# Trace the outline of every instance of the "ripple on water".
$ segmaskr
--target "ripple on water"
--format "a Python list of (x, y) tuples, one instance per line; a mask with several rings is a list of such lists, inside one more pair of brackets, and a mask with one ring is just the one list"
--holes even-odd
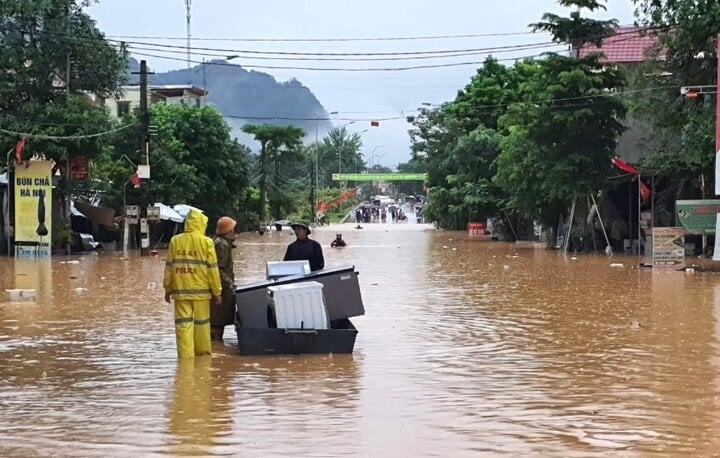
[[(352, 319), (360, 331), (354, 356), (238, 357), (231, 327), (212, 357), (179, 364), (175, 356), (172, 309), (161, 297), (163, 258), (123, 260), (113, 253), (77, 258), (78, 263), (35, 266), (36, 275), (10, 260), (0, 259), (0, 291), (34, 282), (40, 293), (36, 304), (0, 302), (0, 451), (7, 456), (42, 455), (258, 455), (471, 456), (490, 454), (581, 456), (600, 454), (632, 456), (656, 453), (672, 455), (711, 455), (719, 450), (718, 386), (720, 289), (715, 275), (647, 272), (639, 269), (612, 270), (605, 256), (581, 256), (571, 261), (550, 251), (518, 248), (509, 244), (474, 241), (463, 234), (438, 231), (345, 230), (349, 250), (325, 250), (327, 265), (354, 264), (358, 268), (367, 315)], [(291, 236), (274, 233), (268, 236), (242, 234), (234, 257), (238, 278), (249, 281), (264, 277), (264, 259), (280, 259)], [(325, 247), (334, 237), (334, 227), (313, 232)]]

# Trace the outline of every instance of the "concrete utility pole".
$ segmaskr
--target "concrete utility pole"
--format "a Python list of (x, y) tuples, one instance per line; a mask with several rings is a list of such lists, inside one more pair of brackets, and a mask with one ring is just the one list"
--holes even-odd
[(715, 194), (720, 196), (720, 158), (718, 157), (720, 154), (720, 35), (718, 35), (716, 46), (717, 70), (717, 79), (716, 83), (717, 87), (716, 92), (716, 146), (715, 169)]
[(185, 0), (186, 6), (186, 16), (187, 38), (187, 66), (189, 78), (189, 83), (192, 85), (191, 60), (191, 0)]
[[(149, 170), (149, 141), (150, 137), (149, 130), (150, 123), (148, 105), (148, 74), (146, 61), (142, 59), (140, 70), (140, 94), (141, 138), (141, 159), (140, 163), (143, 169)], [(149, 229), (147, 217), (148, 193), (149, 183), (141, 183), (140, 223), (141, 249), (141, 256), (145, 256), (149, 255)]]
[[(718, 35), (716, 43), (716, 52), (717, 64), (716, 83), (717, 87), (716, 92), (716, 145), (715, 168), (715, 194), (720, 196), (720, 35)], [(715, 248), (713, 252), (713, 261), (720, 261), (720, 250), (718, 250), (720, 243), (718, 243), (720, 236), (720, 214), (716, 214), (716, 220), (715, 243)]]

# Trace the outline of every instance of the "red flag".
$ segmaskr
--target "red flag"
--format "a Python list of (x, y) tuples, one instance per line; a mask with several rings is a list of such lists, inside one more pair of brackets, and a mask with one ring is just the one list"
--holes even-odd
[(379, 121), (371, 121), (370, 123), (371, 127), (379, 127), (380, 123)]
[(620, 159), (618, 157), (614, 157), (612, 160), (613, 164), (619, 168), (620, 169), (627, 173), (631, 173), (635, 174), (639, 172), (636, 168)]
[(18, 143), (16, 147), (16, 162), (18, 163), (22, 162), (22, 155), (25, 148), (28, 138), (27, 136), (18, 142)]
[(645, 183), (640, 180), (640, 184), (641, 190), (640, 188), (641, 198), (642, 202), (645, 203), (650, 199), (651, 193), (650, 189)]
[(141, 184), (141, 180), (137, 172), (131, 176), (131, 182), (135, 188), (139, 188)]
[[(616, 157), (612, 161), (614, 165), (625, 172), (629, 174), (637, 174), (639, 177), (639, 172), (636, 168), (629, 164)], [(640, 190), (641, 198), (642, 202), (646, 202), (650, 199), (651, 193), (650, 189), (645, 183), (640, 180)]]

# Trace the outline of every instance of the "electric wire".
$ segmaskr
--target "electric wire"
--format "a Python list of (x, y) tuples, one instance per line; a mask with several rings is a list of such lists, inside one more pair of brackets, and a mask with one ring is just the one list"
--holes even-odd
[[(215, 41), (238, 42), (317, 42), (321, 43), (334, 42), (364, 42), (387, 41), (408, 41), (475, 38), (513, 36), (531, 35), (535, 33), (530, 31), (523, 32), (503, 32), (497, 33), (475, 34), (446, 35), (426, 36), (392, 37), (362, 37), (340, 38), (231, 38), (209, 37), (193, 37), (193, 41), (206, 41), (210, 42)], [(180, 41), (186, 41), (187, 37), (149, 36), (117, 35), (108, 35), (108, 37), (120, 39), (138, 39), (157, 40)]]
[(19, 132), (2, 128), (0, 128), (0, 132), (9, 135), (21, 137), (27, 137), (33, 139), (57, 141), (70, 140), (81, 140), (101, 137), (121, 131), (137, 125), (137, 123), (131, 123), (106, 131), (93, 134), (62, 136), (57, 136), (40, 134), (36, 134), (24, 132)]
[[(499, 49), (497, 48), (493, 50), (461, 51), (455, 53), (424, 55), (411, 56), (403, 55), (388, 57), (288, 57), (262, 56), (249, 56), (239, 55), (231, 56), (233, 60), (238, 58), (254, 60), (292, 61), (347, 62), (365, 62), (388, 61), (440, 59), (490, 54), (497, 54), (521, 51), (565, 47), (565, 45), (554, 43), (537, 43), (539, 44), (521, 45)], [(127, 49), (134, 50), (187, 55), (186, 50), (174, 49), (163, 49), (159, 47), (138, 46), (133, 44), (127, 44)], [(194, 56), (227, 57), (227, 55), (211, 54), (190, 51), (190, 54)]]

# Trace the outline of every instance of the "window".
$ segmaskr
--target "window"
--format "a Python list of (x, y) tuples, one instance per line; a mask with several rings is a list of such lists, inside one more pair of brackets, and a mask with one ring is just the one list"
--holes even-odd
[(118, 101), (117, 104), (117, 115), (118, 117), (122, 117), (129, 114), (130, 112), (130, 102), (128, 101)]

